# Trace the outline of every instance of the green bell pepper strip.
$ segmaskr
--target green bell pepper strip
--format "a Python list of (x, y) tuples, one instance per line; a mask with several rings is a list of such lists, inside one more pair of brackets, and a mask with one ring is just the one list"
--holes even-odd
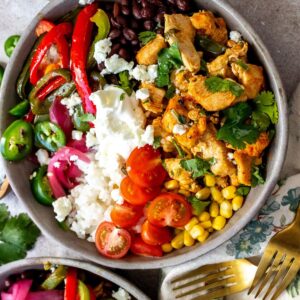
[(71, 82), (71, 75), (69, 71), (65, 69), (56, 69), (58, 70), (54, 70), (47, 74), (39, 80), (37, 84), (30, 93), (29, 95), (29, 99), (31, 106), (32, 112), (35, 114), (47, 114), (52, 103), (47, 98), (42, 100), (38, 97), (39, 92), (48, 85), (52, 83), (50, 82), (57, 77), (61, 77), (65, 79), (67, 82)]
[(22, 120), (16, 120), (5, 130), (1, 139), (0, 144), (0, 150), (2, 155), (6, 160), (13, 161), (18, 161), (23, 159), (31, 152), (33, 145), (33, 130), (32, 125)]
[(60, 148), (66, 145), (66, 137), (64, 133), (61, 128), (57, 125), (48, 121), (44, 121), (36, 124), (34, 131), (35, 135), (35, 143), (38, 147), (41, 146), (46, 149), (52, 152), (56, 151)]
[(55, 91), (50, 94), (45, 100), (46, 101), (49, 103), (52, 103), (56, 98), (57, 97), (65, 98), (68, 97), (75, 91), (76, 87), (75, 83), (71, 81), (72, 82), (67, 82), (64, 84), (59, 88)]
[(54, 200), (55, 200), (52, 195), (52, 191), (47, 177), (47, 167), (48, 166), (44, 165), (39, 168), (39, 169), (35, 171), (34, 176), (31, 181), (31, 188), (36, 200), (42, 205), (51, 206)]
[(89, 122), (83, 121), (82, 118), (85, 115), (83, 109), (82, 105), (79, 105), (75, 107), (75, 112), (72, 118), (72, 119), (75, 129), (83, 132), (87, 132), (90, 128)]
[(4, 75), (4, 69), (0, 64), (0, 88), (2, 83), (2, 82)]
[(8, 57), (12, 57), (11, 56), (17, 44), (20, 39), (20, 36), (18, 35), (12, 35), (14, 36), (10, 36), (5, 42), (4, 47), (5, 52)]
[(78, 291), (79, 299), (82, 300), (90, 300), (90, 293), (88, 287), (80, 280), (78, 280)]
[(42, 34), (36, 41), (29, 56), (28, 57), (19, 76), (17, 80), (17, 85), (16, 83), (17, 88), (16, 88), (18, 96), (22, 99), (27, 99), (26, 87), (28, 82), (29, 82), (30, 70), (30, 66), (32, 57), (33, 57), (36, 50), (41, 41), (45, 34)]
[(50, 121), (50, 117), (49, 114), (44, 114), (40, 115), (35, 115), (34, 120), (34, 124), (36, 124), (40, 122), (46, 121)]
[(9, 114), (13, 116), (21, 118), (22, 117), (28, 113), (30, 109), (30, 104), (28, 100), (23, 100), (23, 101), (19, 103), (11, 109), (9, 110)]
[(41, 285), (42, 288), (46, 290), (54, 290), (57, 286), (61, 284), (66, 277), (67, 273), (67, 269), (65, 266), (59, 265), (55, 270)]
[(110, 31), (110, 23), (109, 19), (107, 15), (102, 9), (98, 9), (97, 13), (93, 16), (90, 20), (96, 24), (98, 28), (98, 33), (95, 38), (91, 46), (88, 56), (88, 64), (87, 62), (88, 69), (93, 68), (91, 67), (95, 66), (96, 62), (94, 58), (95, 46), (97, 42), (107, 37)]

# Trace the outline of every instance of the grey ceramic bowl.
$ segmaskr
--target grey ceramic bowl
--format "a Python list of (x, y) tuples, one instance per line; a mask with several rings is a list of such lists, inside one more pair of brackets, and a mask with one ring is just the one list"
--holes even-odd
[(89, 263), (76, 260), (61, 258), (42, 257), (40, 258), (35, 258), (25, 259), (13, 262), (0, 267), (0, 289), (4, 287), (4, 282), (10, 275), (22, 273), (23, 271), (30, 270), (36, 270), (43, 269), (43, 265), (48, 262), (54, 264), (62, 265), (84, 270), (108, 280), (120, 287), (124, 289), (132, 295), (135, 298), (139, 300), (150, 300), (144, 293), (129, 282), (121, 277), (107, 270)]
[[(61, 230), (57, 225), (52, 209), (39, 205), (34, 199), (31, 193), (28, 180), (32, 167), (29, 162), (22, 162), (15, 164), (5, 162), (5, 168), (14, 192), (23, 203), (34, 221), (38, 225), (45, 235), (54, 239), (62, 245), (75, 251), (82, 256), (99, 264), (112, 267), (128, 269), (145, 269), (166, 267), (182, 263), (197, 257), (215, 248), (232, 237), (246, 225), (257, 213), (274, 187), (278, 179), (284, 160), (287, 142), (287, 111), (286, 98), (280, 78), (273, 61), (263, 43), (247, 22), (234, 10), (223, 1), (213, 0), (198, 0), (199, 6), (213, 11), (225, 18), (230, 29), (239, 31), (253, 48), (265, 69), (271, 88), (275, 94), (279, 110), (279, 121), (276, 127), (277, 132), (268, 157), (266, 183), (252, 190), (241, 210), (237, 212), (222, 231), (213, 234), (204, 245), (199, 244), (173, 252), (159, 259), (129, 256), (120, 260), (111, 260), (99, 255), (94, 245), (77, 238), (74, 233)], [(8, 65), (2, 85), (1, 102), (0, 108), (1, 114), (1, 133), (12, 120), (6, 112), (18, 101), (15, 90), (15, 83), (24, 61), (32, 46), (35, 38), (34, 29), (39, 20), (43, 18), (55, 19), (63, 15), (77, 6), (78, 0), (53, 0), (35, 17), (30, 25), (25, 31)]]

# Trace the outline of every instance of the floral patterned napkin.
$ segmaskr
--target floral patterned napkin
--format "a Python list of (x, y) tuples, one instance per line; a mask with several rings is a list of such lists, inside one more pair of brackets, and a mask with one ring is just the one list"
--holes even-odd
[[(300, 173), (278, 183), (272, 194), (268, 199), (258, 215), (241, 231), (231, 239), (216, 249), (190, 262), (175, 268), (165, 270), (165, 276), (161, 290), (161, 299), (170, 299), (171, 291), (169, 287), (169, 282), (178, 276), (204, 265), (223, 261), (227, 261), (239, 258), (247, 258), (261, 255), (271, 237), (276, 233), (292, 222), (295, 216), (296, 211), (300, 202)], [(291, 299), (296, 296), (298, 297), (293, 299), (300, 299), (300, 272), (288, 289), (288, 293), (281, 299)], [(245, 298), (240, 295), (237, 299), (241, 300)], [(245, 299), (250, 299), (248, 295)]]

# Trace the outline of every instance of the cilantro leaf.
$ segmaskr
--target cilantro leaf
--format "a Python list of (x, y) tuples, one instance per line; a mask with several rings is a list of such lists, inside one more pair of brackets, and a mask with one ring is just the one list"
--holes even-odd
[(119, 80), (122, 89), (126, 92), (129, 97), (132, 94), (133, 90), (133, 86), (131, 82), (130, 81), (129, 77), (129, 73), (128, 71), (124, 71), (120, 73), (119, 72), (119, 76), (120, 82)]
[(195, 179), (199, 177), (203, 176), (210, 171), (210, 165), (209, 161), (204, 160), (198, 157), (194, 157), (196, 158), (185, 160), (181, 160), (180, 163), (181, 167), (190, 172), (191, 172), (192, 178)]
[(198, 215), (205, 210), (205, 208), (212, 202), (208, 201), (203, 201), (199, 200), (196, 196), (191, 196), (187, 198), (188, 202), (190, 202), (193, 208), (193, 213), (197, 215)]
[(201, 35), (197, 35), (196, 40), (196, 45), (206, 52), (209, 52), (215, 55), (219, 55), (225, 52), (226, 51), (226, 47), (214, 41), (206, 36)]
[(254, 100), (254, 102), (256, 107), (256, 111), (268, 115), (272, 123), (273, 124), (277, 124), (278, 120), (278, 109), (274, 94), (272, 92), (268, 91), (262, 91)]
[(239, 195), (242, 196), (247, 196), (249, 193), (251, 188), (248, 186), (242, 186), (238, 187), (236, 192), (238, 196)]
[(261, 171), (259, 167), (255, 166), (253, 166), (252, 169), (252, 178), (251, 183), (252, 187), (254, 187), (258, 185), (264, 184), (265, 182), (265, 180), (261, 174)]
[(179, 50), (178, 45), (175, 43), (170, 46), (172, 47), (162, 49), (158, 55), (158, 75), (156, 79), (156, 83), (157, 87), (164, 87), (169, 85), (170, 83), (170, 73), (174, 68), (179, 69), (182, 65), (183, 63), (181, 58), (181, 54)]
[(0, 246), (0, 265), (1, 265), (17, 260), (21, 259), (26, 257), (26, 252), (23, 248), (19, 248), (12, 244), (5, 243), (1, 243)]
[(159, 136), (155, 136), (157, 137), (154, 137), (154, 141), (152, 146), (153, 146), (154, 149), (158, 149), (161, 145), (161, 139), (163, 139)]
[(146, 31), (139, 33), (138, 37), (140, 42), (143, 44), (141, 45), (145, 45), (151, 41), (156, 38), (157, 34), (155, 32), (151, 31)]
[(186, 118), (185, 117), (185, 116), (178, 114), (178, 113), (175, 109), (171, 109), (171, 112), (172, 114), (180, 124), (186, 124), (187, 122)]
[(4, 204), (0, 204), (0, 231), (2, 230), (10, 216), (9, 212), (6, 205)]
[(258, 111), (254, 111), (252, 114), (252, 122), (253, 126), (259, 130), (259, 131), (263, 131), (267, 130), (270, 125), (271, 122), (269, 117), (265, 113)]
[(95, 116), (91, 114), (87, 113), (83, 114), (79, 117), (79, 118), (81, 122), (91, 122), (95, 120)]
[(237, 64), (245, 70), (248, 70), (249, 68), (249, 66), (242, 60), (240, 59), (236, 61), (236, 65)]
[(241, 85), (234, 81), (233, 80), (223, 79), (219, 77), (213, 76), (214, 77), (207, 78), (205, 81), (205, 85), (207, 89), (211, 92), (225, 92), (230, 91), (234, 96), (238, 97), (242, 95), (244, 91), (244, 89)]
[(177, 140), (173, 139), (172, 142), (177, 151), (180, 158), (184, 158), (186, 155), (185, 151), (182, 149), (176, 141)]
[(167, 99), (170, 99), (175, 95), (176, 91), (176, 87), (172, 84), (171, 83), (168, 87), (168, 89), (165, 96)]

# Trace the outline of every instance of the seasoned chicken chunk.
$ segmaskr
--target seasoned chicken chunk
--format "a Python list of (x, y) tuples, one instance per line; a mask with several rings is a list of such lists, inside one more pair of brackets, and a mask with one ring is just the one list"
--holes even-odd
[(251, 176), (252, 178), (251, 171), (252, 169), (253, 157), (249, 156), (248, 154), (244, 153), (241, 151), (235, 151), (234, 156), (237, 166), (237, 176), (239, 184), (242, 184), (247, 186), (251, 186)]
[(219, 43), (224, 44), (227, 42), (228, 36), (226, 25), (226, 24), (223, 18), (216, 18), (211, 11), (201, 11), (197, 13), (194, 13), (192, 17), (190, 18), (193, 25), (196, 29), (200, 31), (203, 35), (207, 35), (215, 41)]
[(165, 96), (166, 92), (164, 89), (157, 88), (154, 84), (148, 83), (142, 83), (140, 87), (148, 89), (150, 96), (150, 98), (146, 100), (148, 101), (141, 102), (143, 107), (146, 111), (149, 111), (155, 114), (159, 114), (162, 113), (163, 109), (163, 100)]
[(215, 163), (210, 167), (213, 173), (218, 176), (224, 177), (229, 176), (231, 180), (232, 185), (238, 185), (236, 173), (236, 168), (234, 164), (229, 160), (228, 155), (229, 152), (225, 145), (222, 141), (217, 140), (216, 135), (216, 129), (212, 123), (209, 123), (206, 130), (199, 140), (198, 144), (193, 148), (192, 147), (192, 152), (194, 155), (198, 155), (207, 160), (210, 159), (215, 159)]
[(259, 66), (251, 64), (246, 64), (247, 68), (244, 67), (236, 63), (232, 63), (231, 65), (233, 73), (237, 77), (239, 82), (244, 86), (246, 95), (250, 99), (254, 99), (259, 93), (262, 89), (264, 85), (264, 81), (263, 68)]
[(162, 35), (158, 34), (155, 39), (154, 39), (141, 48), (138, 52), (136, 56), (137, 63), (141, 65), (150, 65), (157, 64), (158, 59), (158, 55), (159, 53), (162, 49), (167, 47), (167, 45)]
[(171, 15), (165, 14), (165, 36), (170, 45), (177, 43), (182, 57), (183, 63), (187, 69), (191, 72), (195, 73), (200, 70), (200, 59), (199, 55), (196, 50), (194, 44), (195, 32), (195, 28), (193, 27), (189, 17), (181, 14), (173, 14)]
[(182, 70), (180, 71), (173, 71), (172, 75), (171, 76), (171, 80), (175, 87), (179, 89), (182, 93), (184, 93), (188, 91), (188, 87), (190, 79), (193, 77), (192, 73), (186, 70)]
[(176, 150), (174, 145), (172, 142), (172, 136), (167, 132), (163, 129), (162, 124), (162, 118), (160, 117), (158, 117), (152, 121), (152, 125), (154, 129), (154, 137), (160, 137), (161, 139), (161, 145), (163, 149), (164, 152), (173, 152)]
[(269, 136), (268, 133), (264, 132), (262, 132), (257, 140), (254, 144), (247, 144), (246, 148), (242, 150), (237, 150), (240, 152), (242, 152), (252, 157), (260, 157), (262, 153), (268, 146), (270, 142)]

